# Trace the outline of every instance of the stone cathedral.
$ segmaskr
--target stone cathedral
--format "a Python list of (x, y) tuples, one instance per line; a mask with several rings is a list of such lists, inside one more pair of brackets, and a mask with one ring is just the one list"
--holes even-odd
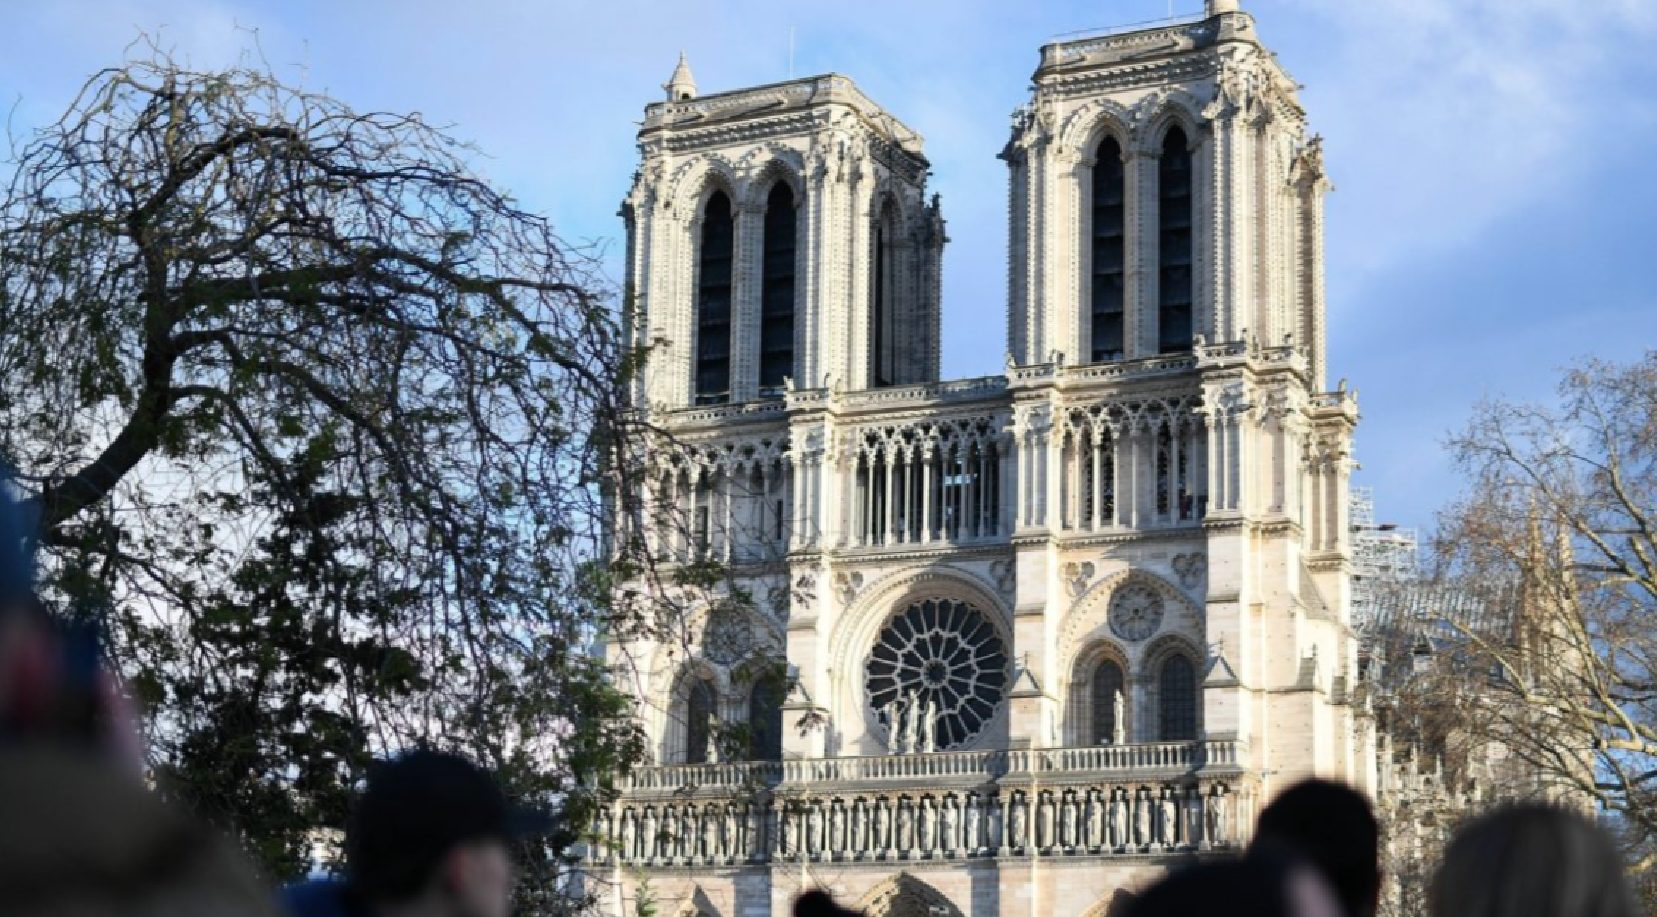
[(1348, 504), (1355, 397), (1326, 382), (1322, 232), (1327, 177), (1295, 87), (1235, 0), (1207, 0), (1204, 15), (1046, 45), (1007, 142), (1009, 240), (1006, 369), (993, 377), (940, 381), (940, 269), (947, 233), (920, 136), (839, 74), (701, 95), (683, 58), (639, 129), (640, 169), (622, 208), (636, 336), (652, 353), (635, 400), (667, 436), (645, 461), (650, 506), (652, 550), (669, 565), (716, 559), (748, 602), (710, 600), (693, 612), (688, 639), (612, 641), (606, 651), (644, 715), (652, 754), (627, 780), (588, 869), (608, 914), (714, 917), (782, 915), (802, 888), (820, 886), (876, 917), (1099, 916), (1179, 862), (1246, 843), (1256, 810), (1297, 778), (1318, 773), (1374, 791), (1377, 740), (1355, 685)]

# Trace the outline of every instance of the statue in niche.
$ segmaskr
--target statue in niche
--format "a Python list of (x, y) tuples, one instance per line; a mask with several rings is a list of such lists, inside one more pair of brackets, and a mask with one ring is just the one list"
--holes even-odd
[(1200, 846), (1203, 832), (1203, 823), (1200, 791), (1195, 787), (1188, 787), (1186, 791), (1185, 804), (1185, 834), (1187, 845), (1193, 848)]
[(1146, 847), (1151, 843), (1150, 804), (1149, 791), (1142, 787), (1136, 792), (1134, 819), (1134, 845), (1140, 847)]
[(779, 809), (778, 816), (780, 848), (779, 853), (785, 856), (791, 855), (795, 852), (796, 842), (795, 844), (794, 812), (793, 807), (786, 804)]
[(929, 697), (925, 706), (925, 710), (921, 725), (922, 749), (925, 753), (933, 753), (939, 750), (936, 742), (937, 706), (936, 697)]
[(912, 848), (912, 816), (910, 802), (908, 797), (900, 797), (896, 804), (895, 821), (896, 826), (894, 842), (894, 846), (902, 855)]
[(1026, 807), (1023, 795), (1021, 791), (1013, 799), (1009, 806), (1009, 829), (1008, 846), (1019, 850), (1025, 846)]
[(1227, 844), (1227, 826), (1230, 804), (1230, 799), (1225, 787), (1217, 784), (1213, 787), (1208, 804), (1208, 833), (1210, 842), (1215, 845)]
[(934, 847), (934, 838), (936, 818), (932, 797), (928, 796), (922, 798), (916, 820), (918, 837), (917, 845), (921, 853), (930, 854)]
[(844, 808), (840, 800), (836, 799), (831, 807), (829, 817), (829, 838), (828, 849), (830, 853), (840, 853), (844, 848)]
[(1178, 843), (1178, 807), (1171, 788), (1163, 787), (1160, 804), (1161, 808), (1161, 828), (1163, 835), (1162, 840), (1165, 847), (1172, 848)]
[(720, 723), (717, 715), (710, 713), (707, 718), (707, 734), (705, 756), (705, 762), (709, 764), (720, 764), (719, 743), (719, 735)]
[(728, 803), (724, 808), (723, 815), (723, 829), (721, 839), (721, 856), (728, 858), (736, 857), (743, 851), (740, 842), (740, 820), (736, 805)]
[(1078, 824), (1077, 820), (1076, 801), (1073, 793), (1067, 791), (1064, 797), (1060, 823), (1060, 843), (1067, 848), (1077, 847), (1077, 840), (1076, 833)]
[(989, 849), (997, 850), (1006, 846), (1003, 806), (999, 795), (990, 795), (984, 801), (984, 809), (986, 845)]
[(979, 798), (976, 793), (969, 792), (966, 797), (964, 816), (964, 848), (970, 853), (976, 852), (979, 848), (979, 819), (980, 815)]
[(1104, 835), (1105, 820), (1104, 815), (1105, 802), (1098, 789), (1094, 788), (1087, 792), (1087, 810), (1084, 845), (1091, 849), (1109, 845)]
[(822, 849), (821, 831), (822, 827), (820, 806), (814, 802), (807, 802), (806, 806), (805, 821), (805, 842), (802, 846), (804, 852), (809, 855), (818, 854)]
[(940, 815), (940, 823), (941, 827), (939, 846), (946, 851), (952, 851), (959, 848), (958, 802), (953, 794), (945, 798)]
[(1054, 798), (1052, 792), (1042, 791), (1037, 798), (1036, 809), (1036, 836), (1033, 844), (1040, 849), (1045, 849), (1054, 845), (1054, 829), (1055, 825), (1054, 808)]
[(1127, 806), (1124, 789), (1113, 789), (1109, 815), (1110, 829), (1110, 845), (1114, 848), (1121, 848), (1127, 846), (1126, 832), (1127, 828)]
[(710, 806), (701, 813), (702, 855), (709, 860), (716, 859), (720, 854), (720, 844), (721, 840), (719, 836), (720, 821), (714, 808)]
[(632, 859), (635, 855), (635, 823), (633, 810), (629, 808), (624, 810), (621, 817), (617, 841), (619, 846), (621, 859)]
[(1116, 746), (1126, 745), (1126, 709), (1125, 698), (1122, 691), (1119, 687), (1113, 694), (1113, 710), (1114, 716), (1112, 741)]
[(695, 815), (690, 805), (679, 806), (677, 817), (677, 854), (680, 858), (688, 860), (694, 856), (696, 839), (696, 822)]
[(862, 852), (865, 848), (864, 832), (866, 815), (863, 798), (859, 797), (854, 799), (849, 811), (847, 848), (850, 853), (857, 854)]
[(642, 832), (641, 845), (643, 852), (643, 857), (647, 859), (654, 859), (658, 856), (659, 846), (659, 835), (654, 808), (646, 806), (642, 818)]
[(879, 797), (875, 805), (872, 828), (873, 833), (872, 844), (877, 850), (884, 851), (891, 849), (890, 810), (885, 797)]

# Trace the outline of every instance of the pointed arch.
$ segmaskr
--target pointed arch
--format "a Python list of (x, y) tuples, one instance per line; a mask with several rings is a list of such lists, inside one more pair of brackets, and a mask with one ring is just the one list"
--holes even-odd
[(695, 225), (697, 258), (693, 308), (695, 317), (693, 395), (695, 404), (718, 404), (728, 402), (731, 396), (731, 359), (735, 249), (735, 215), (733, 197), (726, 188), (714, 187), (702, 202)]
[(1201, 683), (1203, 654), (1187, 639), (1174, 635), (1165, 635), (1148, 645), (1144, 658), (1143, 669), (1145, 680), (1147, 709), (1153, 720), (1156, 741), (1170, 742), (1195, 740), (1201, 735)]
[(870, 236), (871, 244), (868, 335), (869, 373), (868, 383), (870, 387), (890, 386), (897, 381), (896, 355), (898, 282), (898, 263), (897, 252), (902, 208), (894, 194), (880, 194), (876, 199)]
[(773, 182), (765, 197), (762, 230), (761, 291), (761, 310), (759, 336), (759, 385), (761, 396), (781, 396), (785, 379), (797, 376), (795, 362), (797, 295), (799, 200), (792, 183), (779, 176)]
[(1065, 721), (1065, 742), (1071, 746), (1114, 744), (1116, 722), (1114, 694), (1119, 691), (1123, 694), (1124, 714), (1123, 730), (1128, 741), (1132, 742), (1132, 715), (1131, 661), (1126, 650), (1113, 640), (1100, 640), (1090, 644), (1077, 655), (1069, 673)]
[(920, 879), (906, 872), (901, 872), (876, 886), (859, 901), (856, 909), (869, 917), (965, 917), (960, 908), (942, 892)]
[(1127, 202), (1127, 176), (1123, 143), (1114, 132), (1103, 131), (1093, 149), (1086, 182), (1088, 196), (1082, 216), (1088, 240), (1086, 285), (1089, 322), (1089, 362), (1101, 362), (1120, 359), (1125, 355), (1126, 326), (1125, 319), (1127, 254), (1129, 250)]
[(1195, 304), (1194, 241), (1195, 213), (1195, 161), (1190, 136), (1181, 124), (1169, 124), (1163, 135), (1157, 157), (1158, 255), (1158, 298), (1157, 307), (1158, 351), (1165, 354), (1189, 351), (1192, 345), (1193, 313)]
[(718, 718), (723, 684), (715, 670), (700, 660), (690, 660), (683, 664), (675, 678), (665, 706), (666, 722), (663, 730), (660, 760), (666, 763), (699, 763), (707, 760), (708, 743), (713, 737), (710, 730), (710, 717)]

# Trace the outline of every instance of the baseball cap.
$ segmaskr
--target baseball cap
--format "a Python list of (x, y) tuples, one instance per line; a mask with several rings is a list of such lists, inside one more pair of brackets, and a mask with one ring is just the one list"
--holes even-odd
[(553, 823), (547, 811), (511, 803), (494, 778), (461, 755), (419, 749), (380, 764), (370, 772), (366, 789), (358, 802), (346, 832), (347, 873), (353, 888), (372, 899), (399, 900), (412, 896), (423, 887), (445, 853), (460, 843), (491, 838), (507, 841), (548, 833)]

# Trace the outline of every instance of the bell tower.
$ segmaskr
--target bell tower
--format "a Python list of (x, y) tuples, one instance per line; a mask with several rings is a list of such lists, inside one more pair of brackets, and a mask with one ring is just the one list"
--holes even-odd
[(940, 261), (945, 232), (936, 197), (927, 200), (928, 169), (921, 137), (875, 104), (847, 77), (831, 74), (709, 95), (701, 95), (682, 55), (661, 101), (648, 105), (638, 139), (642, 163), (621, 210), (628, 233), (628, 284), (637, 343), (651, 352), (636, 398), (646, 405), (671, 409), (780, 398), (786, 388), (851, 390), (935, 380), (938, 372)]
[(1254, 19), (1233, 0), (1208, 0), (1204, 18), (1169, 26), (1050, 44), (1043, 48), (1030, 102), (1015, 112), (1012, 136), (1002, 154), (1011, 171), (1009, 345), (1015, 363), (1081, 365), (1189, 352), (1198, 338), (1210, 343), (1248, 340), (1302, 350), (1313, 369), (1313, 388), (1322, 389), (1324, 370), (1322, 199), (1327, 189), (1318, 140), (1309, 136), (1296, 85), (1258, 38)]

